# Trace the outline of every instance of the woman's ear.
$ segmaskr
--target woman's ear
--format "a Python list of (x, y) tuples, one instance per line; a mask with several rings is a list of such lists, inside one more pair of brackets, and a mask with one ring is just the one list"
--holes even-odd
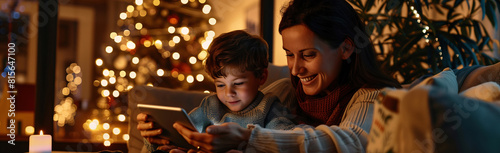
[(268, 69), (266, 68), (262, 70), (262, 76), (261, 74), (259, 85), (263, 85), (266, 81), (268, 76)]
[(345, 60), (349, 58), (354, 51), (355, 49), (353, 41), (348, 36), (340, 46), (339, 49), (341, 49), (341, 51), (342, 59)]

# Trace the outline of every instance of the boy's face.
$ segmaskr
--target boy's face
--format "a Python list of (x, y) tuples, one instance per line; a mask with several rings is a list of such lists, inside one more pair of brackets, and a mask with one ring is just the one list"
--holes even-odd
[(254, 72), (246, 71), (243, 73), (237, 70), (228, 70), (228, 73), (226, 77), (220, 77), (215, 79), (216, 91), (218, 99), (232, 111), (240, 111), (247, 107), (254, 99), (257, 95), (259, 86), (263, 84), (267, 78), (267, 69), (266, 74), (262, 75), (264, 77), (258, 78), (252, 73)]

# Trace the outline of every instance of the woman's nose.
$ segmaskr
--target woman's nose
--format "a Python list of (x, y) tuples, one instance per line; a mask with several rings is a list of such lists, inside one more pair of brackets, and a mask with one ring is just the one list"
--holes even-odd
[(293, 64), (292, 62), (290, 70), (292, 75), (295, 76), (299, 75), (299, 74), (303, 73), (305, 68), (304, 69), (303, 64), (301, 60), (296, 58), (293, 60)]

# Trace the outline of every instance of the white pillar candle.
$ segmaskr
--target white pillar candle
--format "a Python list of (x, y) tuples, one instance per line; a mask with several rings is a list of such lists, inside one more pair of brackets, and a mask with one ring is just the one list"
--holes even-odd
[(43, 131), (40, 131), (40, 135), (31, 135), (29, 138), (29, 152), (32, 153), (50, 153), (52, 150), (52, 139), (51, 135), (43, 135)]

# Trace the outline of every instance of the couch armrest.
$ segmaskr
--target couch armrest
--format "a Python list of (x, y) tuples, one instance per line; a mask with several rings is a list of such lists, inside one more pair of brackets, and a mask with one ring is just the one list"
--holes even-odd
[(497, 83), (500, 84), (500, 62), (495, 64), (478, 68), (470, 73), (465, 80), (463, 84), (460, 88), (459, 92), (463, 91), (469, 88), (483, 83), (492, 81)]
[(146, 86), (138, 86), (129, 91), (128, 99), (128, 107), (130, 111), (129, 118), (129, 132), (130, 138), (128, 144), (129, 152), (139, 152), (143, 151), (143, 138), (140, 134), (136, 127), (137, 125), (137, 121), (136, 117), (140, 112), (136, 105), (140, 102), (147, 101), (152, 104), (159, 105), (165, 105), (165, 101), (169, 100), (177, 102), (175, 103), (169, 103), (169, 105), (184, 108), (188, 112), (194, 108), (198, 106), (202, 99), (210, 94), (200, 92), (188, 91), (184, 91), (165, 88), (152, 87)]

